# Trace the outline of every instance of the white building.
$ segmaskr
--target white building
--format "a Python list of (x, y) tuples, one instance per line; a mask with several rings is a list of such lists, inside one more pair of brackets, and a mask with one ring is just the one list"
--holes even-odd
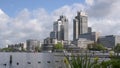
[(94, 43), (94, 41), (88, 40), (84, 38), (79, 38), (76, 42), (75, 40), (75, 44), (79, 47), (84, 49), (87, 48), (87, 45), (93, 43)]
[(31, 39), (27, 40), (26, 42), (27, 48), (26, 46), (27, 50), (28, 51), (35, 51), (35, 48), (40, 46), (40, 41)]

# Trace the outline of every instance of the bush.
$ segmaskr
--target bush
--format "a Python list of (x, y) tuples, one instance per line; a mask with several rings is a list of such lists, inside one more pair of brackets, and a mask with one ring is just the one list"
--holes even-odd
[[(69, 57), (65, 57), (67, 58), (67, 62), (68, 62), (66, 65), (67, 68), (116, 68), (120, 68), (120, 59), (115, 60), (117, 59), (113, 59), (106, 61), (98, 62), (99, 58), (97, 57), (96, 56), (92, 62), (91, 59), (87, 54), (85, 55), (78, 56), (80, 55), (76, 56), (73, 55), (71, 58), (71, 59), (70, 61)], [(69, 64), (68, 65), (68, 63), (69, 63)], [(69, 66), (70, 66), (71, 67), (69, 67)]]

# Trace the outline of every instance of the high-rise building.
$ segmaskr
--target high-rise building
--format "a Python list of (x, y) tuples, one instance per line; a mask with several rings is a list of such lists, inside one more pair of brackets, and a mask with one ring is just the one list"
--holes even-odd
[(78, 12), (77, 15), (73, 21), (73, 40), (74, 40), (78, 39), (80, 34), (88, 33), (88, 19), (87, 14), (84, 13), (86, 12)]
[(50, 35), (50, 37), (55, 38), (58, 40), (68, 40), (68, 19), (66, 19), (66, 17), (62, 15), (63, 16), (59, 16), (61, 17), (55, 22), (54, 22), (53, 26), (53, 30)]
[(55, 39), (56, 39), (56, 32), (55, 31), (51, 31), (50, 34), (50, 38)]

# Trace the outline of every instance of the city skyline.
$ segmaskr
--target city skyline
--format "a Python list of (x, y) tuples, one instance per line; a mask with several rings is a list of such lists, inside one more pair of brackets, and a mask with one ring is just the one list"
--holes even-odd
[[(120, 30), (119, 26), (120, 22), (119, 20), (120, 16), (119, 13), (120, 9), (119, 7), (120, 1), (118, 0), (115, 1), (113, 0), (106, 1), (102, 0), (95, 0), (97, 1), (92, 0), (88, 0), (84, 1), (85, 0), (80, 1), (76, 0), (77, 1), (66, 1), (62, 3), (61, 2), (63, 1), (58, 1), (59, 5), (55, 7), (53, 6), (58, 4), (56, 4), (56, 2), (50, 3), (46, 1), (42, 1), (38, 1), (38, 3), (35, 3), (32, 1), (30, 2), (33, 2), (33, 6), (35, 4), (35, 6), (31, 7), (32, 3), (29, 6), (29, 2), (24, 6), (22, 6), (26, 3), (22, 4), (22, 3), (26, 1), (20, 1), (20, 2), (19, 6), (15, 5), (14, 4), (17, 4), (16, 1), (12, 0), (10, 0), (11, 2), (8, 5), (8, 1), (4, 0), (6, 1), (1, 1), (0, 8), (0, 47), (2, 47), (8, 44), (25, 41), (27, 39), (32, 39), (30, 38), (42, 40), (47, 37), (49, 36), (50, 31), (52, 31), (52, 26), (54, 21), (56, 21), (59, 17), (61, 15), (65, 15), (69, 20), (69, 34), (70, 32), (69, 38), (72, 39), (71, 37), (73, 36), (73, 26), (72, 28), (73, 23), (72, 21), (73, 19), (76, 15), (77, 11), (84, 10), (88, 13), (88, 25), (92, 27), (94, 31), (97, 31), (102, 32), (100, 33), (104, 35), (109, 34), (120, 34)], [(39, 5), (37, 4), (41, 3), (43, 2), (44, 5)], [(13, 8), (9, 6), (12, 5), (11, 1), (12, 2), (13, 2)], [(19, 10), (15, 8), (20, 8)], [(51, 5), (52, 4), (53, 4), (55, 5)], [(51, 6), (49, 7), (50, 4)], [(45, 7), (46, 6), (48, 7)], [(30, 7), (32, 8), (29, 8)], [(9, 8), (11, 9), (8, 9)], [(15, 12), (12, 12), (13, 11)]]

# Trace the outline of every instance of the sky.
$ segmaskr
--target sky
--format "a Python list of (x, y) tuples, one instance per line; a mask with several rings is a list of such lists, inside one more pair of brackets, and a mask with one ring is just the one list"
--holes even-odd
[(84, 0), (63, 0), (65, 1), (61, 0), (1, 0), (0, 3), (0, 8), (10, 16), (13, 16), (17, 14), (18, 13), (20, 13), (18, 12), (25, 8), (29, 9), (30, 10), (34, 10), (38, 8), (43, 8), (48, 12), (50, 13), (56, 9), (62, 7), (60, 6), (68, 5), (72, 5), (74, 3), (84, 3)]
[(116, 35), (120, 35), (120, 19), (119, 21), (120, 15), (120, 0), (0, 0), (0, 47), (4, 47), (8, 45), (9, 44), (13, 44), (17, 43), (24, 42), (28, 39), (36, 39), (41, 41), (47, 37), (49, 37), (49, 33), (53, 30), (53, 22), (57, 20), (58, 19), (60, 15), (64, 15), (68, 18), (69, 22), (69, 39), (72, 40), (73, 32), (73, 18), (76, 16), (77, 12), (82, 10), (86, 12), (88, 15), (88, 26), (92, 27), (93, 31), (100, 32), (101, 35), (112, 35), (110, 34)]

